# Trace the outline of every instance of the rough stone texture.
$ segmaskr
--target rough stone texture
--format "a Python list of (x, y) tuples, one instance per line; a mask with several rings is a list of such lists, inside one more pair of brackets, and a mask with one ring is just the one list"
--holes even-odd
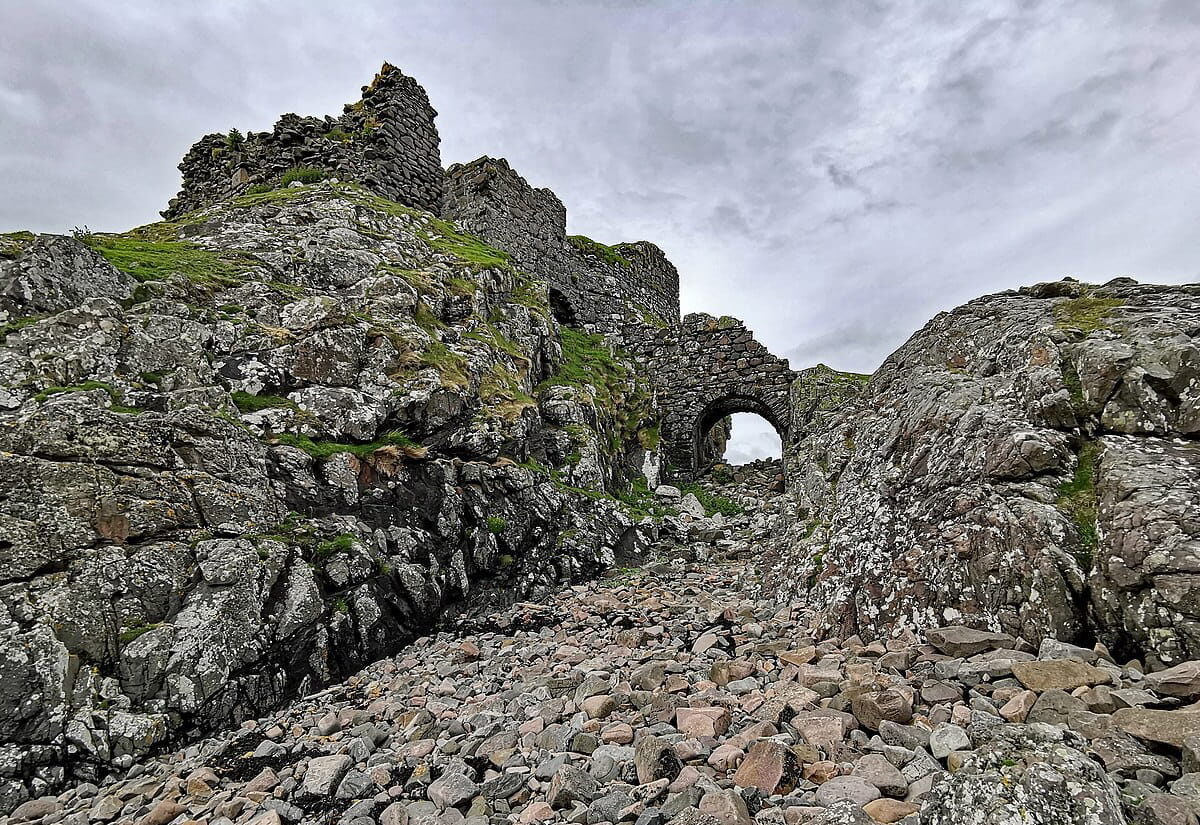
[(927, 629), (953, 622), (1010, 634), (1036, 644), (1048, 636), (1068, 641), (1094, 633), (1123, 657), (1145, 651), (1164, 665), (1200, 656), (1200, 605), (1193, 562), (1200, 522), (1200, 476), (1190, 440), (1198, 430), (1200, 358), (1192, 337), (1200, 326), (1200, 286), (1142, 286), (1121, 278), (1101, 288), (1067, 281), (984, 297), (937, 317), (886, 360), (858, 395), (850, 394), (840, 406), (795, 405), (787, 464), (799, 521), (776, 555), (763, 554), (767, 585), (829, 606), (830, 626), (871, 639), (905, 626)]
[[(25, 317), (63, 311), (79, 305), (87, 298), (102, 297), (119, 301), (128, 298), (134, 287), (133, 279), (109, 264), (104, 258), (80, 241), (73, 238), (48, 235), (31, 236), (27, 241), (6, 251), (0, 246), (0, 325)], [(89, 272), (86, 280), (78, 277), (78, 272)]]
[(209, 134), (193, 145), (179, 166), (183, 179), (182, 189), (162, 214), (170, 219), (235, 196), (258, 184), (275, 185), (286, 171), (296, 167), (312, 167), (343, 181), (354, 181), (391, 200), (437, 213), (443, 189), (439, 136), (433, 122), (436, 115), (422, 86), (386, 62), (372, 83), (363, 88), (361, 101), (347, 105), (341, 117), (301, 117), (294, 114), (283, 114), (271, 132), (250, 133), (236, 146), (230, 144), (226, 135)]
[(659, 248), (645, 241), (613, 245), (607, 255), (581, 238), (566, 235), (566, 212), (560, 200), (548, 189), (532, 187), (503, 160), (484, 157), (467, 164), (453, 164), (447, 171), (442, 214), (495, 246), (512, 254), (515, 265), (545, 280), (550, 289), (551, 304), (560, 323), (595, 327), (608, 333), (629, 322), (677, 326), (679, 319), (679, 274)]
[[(429, 217), (404, 211), (351, 186), (322, 184), (291, 190), (268, 203), (228, 201), (159, 229), (171, 243), (227, 268), (219, 283), (172, 275), (132, 284), (80, 240), (40, 238), (0, 266), (0, 293), (24, 295), (24, 283), (61, 284), (63, 289), (16, 306), (24, 323), (0, 346), (0, 740), (20, 748), (21, 760), (0, 762), (0, 795), (19, 801), (26, 788), (62, 775), (64, 761), (83, 779), (103, 764), (155, 747), (183, 730), (243, 718), (300, 690), (318, 686), (396, 648), (441, 617), (538, 594), (560, 582), (585, 578), (649, 543), (658, 527), (639, 526), (605, 490), (618, 489), (646, 465), (646, 452), (620, 415), (646, 415), (649, 408), (602, 409), (587, 392), (549, 382), (563, 356), (542, 287), (508, 267), (472, 265), (426, 240)], [(558, 480), (522, 461), (562, 468)], [(619, 392), (634, 394), (636, 376), (629, 372)], [(398, 430), (410, 441), (386, 442)]]
[(1116, 785), (1100, 766), (1082, 753), (1083, 740), (1053, 727), (1041, 725), (994, 727), (991, 738), (974, 752), (954, 774), (943, 774), (935, 783), (919, 815), (922, 825), (1008, 825), (1019, 823), (1087, 825), (1124, 825), (1125, 819)]
[(758, 414), (772, 424), (786, 442), (791, 429), (790, 387), (795, 376), (787, 361), (770, 354), (737, 319), (694, 313), (685, 316), (681, 326), (655, 330), (652, 338), (630, 343), (632, 351), (644, 360), (646, 374), (654, 380), (663, 421), (661, 433), (667, 466), (687, 476), (719, 460), (706, 449), (706, 437), (732, 413), (747, 412)]

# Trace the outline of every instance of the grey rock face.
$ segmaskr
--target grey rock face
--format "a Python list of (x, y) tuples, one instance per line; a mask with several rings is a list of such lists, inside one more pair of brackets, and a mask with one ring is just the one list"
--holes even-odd
[[(95, 252), (139, 239), (34, 238), (0, 261), (0, 310), (25, 320), (6, 328), (0, 368), (0, 739), (23, 750), (21, 763), (0, 767), (0, 792), (22, 801), (28, 779), (55, 781), (67, 760), (80, 779), (190, 729), (241, 718), (358, 668), (453, 614), (493, 608), (599, 572), (620, 554), (633, 558), (659, 531), (653, 523), (639, 526), (605, 490), (618, 490), (648, 462), (635, 427), (617, 415), (654, 417), (647, 405), (603, 406), (588, 388), (550, 381), (564, 356), (542, 287), (498, 258), (491, 267), (463, 260), (428, 238), (429, 218), (354, 187), (321, 184), (277, 193), (270, 200), (228, 201), (175, 223), (155, 225), (180, 262), (202, 261), (190, 276), (168, 271), (137, 281)], [(629, 360), (608, 392), (634, 395), (638, 385)]]
[[(763, 556), (769, 585), (829, 606), (830, 627), (876, 637), (907, 623), (922, 631), (952, 623), (1018, 637), (1036, 645), (1045, 637), (1071, 640), (1094, 632), (1116, 653), (1129, 657), (1145, 651), (1164, 666), (1200, 656), (1198, 576), (1187, 560), (1194, 556), (1200, 501), (1200, 464), (1192, 447), (1200, 358), (1192, 337), (1200, 322), (1200, 287), (1141, 286), (1125, 279), (1097, 288), (1067, 281), (984, 297), (934, 319), (886, 361), (858, 395), (831, 409), (812, 404), (804, 376), (794, 386), (793, 449), (788, 451), (789, 483), (801, 521), (776, 554)], [(969, 647), (955, 647), (951, 655), (966, 655)]]
[(993, 738), (975, 751), (954, 774), (944, 774), (936, 781), (920, 814), (921, 825), (977, 825), (1026, 822), (1043, 824), (1064, 823), (1083, 825), (1122, 825), (1126, 822), (1116, 786), (1100, 765), (1080, 752), (1084, 741), (1049, 725), (1012, 725), (995, 728)]

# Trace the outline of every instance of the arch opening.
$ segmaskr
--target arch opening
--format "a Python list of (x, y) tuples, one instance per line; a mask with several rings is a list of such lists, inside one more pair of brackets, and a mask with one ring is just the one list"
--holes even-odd
[(558, 289), (551, 287), (549, 291), (549, 300), (551, 312), (556, 321), (561, 325), (576, 328), (580, 326), (577, 316), (567, 296)]
[[(700, 473), (718, 463), (743, 464), (758, 458), (782, 458), (782, 448), (786, 435), (770, 407), (762, 400), (749, 396), (734, 395), (721, 398), (710, 403), (696, 419), (693, 435), (693, 468)], [(762, 445), (758, 451), (761, 455), (740, 445), (740, 441), (733, 441), (734, 451), (728, 449), (736, 432), (734, 428), (739, 422), (753, 441)]]

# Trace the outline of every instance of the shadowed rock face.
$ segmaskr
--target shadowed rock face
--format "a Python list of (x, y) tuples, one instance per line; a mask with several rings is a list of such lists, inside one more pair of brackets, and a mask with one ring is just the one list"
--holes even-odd
[[(1147, 286), (1119, 280), (1100, 288), (1065, 282), (984, 297), (934, 319), (886, 361), (859, 393), (832, 410), (798, 403), (794, 414), (790, 488), (797, 496), (798, 522), (782, 552), (765, 563), (766, 574), (793, 593), (801, 588), (826, 607), (830, 624), (873, 636), (890, 634), (899, 626), (931, 627), (953, 621), (1020, 636), (1035, 643), (1045, 637), (1086, 640), (1094, 635), (1129, 656), (1142, 651), (1166, 664), (1200, 656), (1200, 494), (1194, 438), (1200, 429), (1200, 354), (1192, 337), (1200, 330), (1200, 287)], [(793, 396), (805, 398), (802, 376)]]

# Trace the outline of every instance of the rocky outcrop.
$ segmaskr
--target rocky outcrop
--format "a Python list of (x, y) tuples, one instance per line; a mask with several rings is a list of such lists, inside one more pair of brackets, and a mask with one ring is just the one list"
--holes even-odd
[(656, 539), (661, 527), (646, 515), (667, 510), (628, 491), (632, 480), (655, 485), (657, 460), (638, 428), (654, 425), (647, 392), (630, 364), (594, 336), (560, 332), (549, 311), (545, 286), (515, 269), (504, 254), (434, 218), (349, 185), (318, 184), (250, 196), (125, 234), (26, 239), (0, 262), (5, 336), (0, 363), (0, 737), (20, 758), (0, 760), (0, 798), (10, 804), (61, 781), (68, 766), (78, 780), (179, 736), (251, 715), (387, 654), (451, 612), (482, 611), (593, 575)]
[[(1099, 288), (1068, 281), (981, 298), (931, 321), (842, 403), (796, 404), (789, 461), (799, 520), (785, 549), (763, 565), (770, 580), (828, 606), (828, 621), (842, 630), (878, 636), (955, 621), (1024, 638), (1101, 639), (1122, 656), (1144, 654), (1164, 665), (1200, 656), (1200, 569), (1195, 566), (1200, 498), (1194, 437), (1200, 428), (1200, 355), (1193, 339), (1200, 327), (1200, 288), (1144, 286), (1123, 278)], [(809, 399), (808, 375), (801, 375), (792, 397)]]

